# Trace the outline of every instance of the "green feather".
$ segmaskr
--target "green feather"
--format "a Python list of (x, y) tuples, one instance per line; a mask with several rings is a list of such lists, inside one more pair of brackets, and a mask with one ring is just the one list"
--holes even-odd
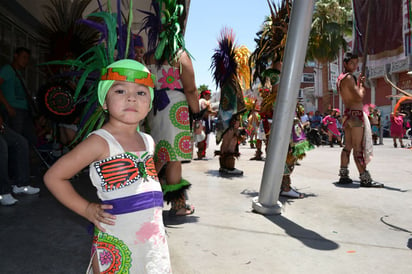
[(101, 12), (97, 12), (99, 13), (93, 13), (89, 15), (88, 16), (88, 17), (93, 16), (98, 17), (103, 19), (106, 25), (108, 31), (107, 44), (107, 56), (110, 64), (114, 62), (114, 57), (112, 53), (116, 50), (115, 49), (117, 41), (117, 34), (116, 27), (117, 29), (116, 15), (113, 13)]
[(164, 38), (162, 39), (161, 39), (155, 52), (155, 59), (160, 60), (162, 56), (167, 42), (167, 40), (168, 39)]
[(129, 7), (129, 16), (128, 20), (127, 35), (126, 46), (125, 57), (123, 58), (128, 58), (128, 54), (130, 43), (131, 25), (132, 25), (133, 17), (133, 11), (132, 6), (133, 2), (134, 1), (130, 0)]

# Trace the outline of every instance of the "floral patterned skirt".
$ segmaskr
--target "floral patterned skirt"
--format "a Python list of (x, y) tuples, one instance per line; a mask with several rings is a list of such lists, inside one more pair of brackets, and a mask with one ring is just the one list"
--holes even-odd
[(186, 161), (192, 159), (193, 149), (193, 144), (192, 135), (190, 131), (190, 124), (188, 103), (183, 92), (172, 90), (167, 90), (166, 92), (170, 101), (168, 105), (161, 110), (154, 111), (154, 109), (148, 114), (146, 122), (146, 132), (152, 136), (156, 144), (154, 159), (157, 164), (160, 162), (162, 166), (169, 161)]

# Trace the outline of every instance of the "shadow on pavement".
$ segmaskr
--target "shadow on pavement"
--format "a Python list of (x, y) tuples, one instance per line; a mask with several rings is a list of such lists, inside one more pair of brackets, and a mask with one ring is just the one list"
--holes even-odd
[(293, 222), (281, 215), (272, 215), (270, 216), (264, 216), (269, 220), (283, 229), (290, 236), (302, 242), (306, 246), (314, 249), (321, 250), (334, 250), (340, 247), (338, 244), (332, 241), (327, 239), (315, 232), (311, 230), (305, 228)]
[[(361, 188), (360, 186), (360, 182), (358, 181), (353, 181), (353, 183), (351, 184), (340, 184), (337, 182), (333, 182), (333, 183), (336, 187), (343, 188)], [(408, 192), (410, 190), (402, 190), (404, 189), (390, 187), (385, 184), (384, 185), (383, 189), (389, 190), (392, 191), (404, 192)], [(380, 183), (382, 182), (377, 182)], [(363, 187), (366, 188), (368, 187)], [(370, 188), (372, 188), (371, 186)]]
[(242, 175), (232, 175), (219, 172), (219, 170), (210, 170), (212, 169), (208, 170), (204, 173), (207, 175), (215, 177), (219, 177), (231, 180), (235, 178), (238, 178), (244, 176)]
[(244, 189), (244, 190), (239, 193), (246, 196), (247, 196), (251, 198), (253, 198), (259, 195), (259, 192), (255, 190)]
[(163, 220), (165, 227), (172, 228), (176, 225), (180, 225), (186, 223), (197, 223), (199, 218), (199, 217), (194, 214), (196, 214), (196, 210), (193, 214), (184, 216), (171, 216), (169, 212), (169, 210), (163, 210)]
[(360, 184), (359, 183), (355, 183), (357, 181), (353, 181), (355, 182), (350, 184), (340, 184), (337, 182), (333, 182), (333, 183), (336, 187), (343, 188), (360, 188)]

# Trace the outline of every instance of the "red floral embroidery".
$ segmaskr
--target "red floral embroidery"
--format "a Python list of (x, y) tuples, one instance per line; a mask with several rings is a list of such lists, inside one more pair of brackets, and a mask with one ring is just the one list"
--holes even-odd
[(161, 84), (162, 82), (161, 88), (166, 88), (171, 90), (176, 89), (180, 89), (182, 88), (181, 85), (179, 81), (180, 78), (178, 69), (169, 68), (167, 72), (164, 70), (162, 70), (163, 77), (158, 80)]

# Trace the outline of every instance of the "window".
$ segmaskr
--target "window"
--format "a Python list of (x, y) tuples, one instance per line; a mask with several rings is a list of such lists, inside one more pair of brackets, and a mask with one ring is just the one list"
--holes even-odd
[(303, 73), (302, 80), (302, 82), (307, 83), (314, 83), (314, 80), (315, 78), (313, 73)]

